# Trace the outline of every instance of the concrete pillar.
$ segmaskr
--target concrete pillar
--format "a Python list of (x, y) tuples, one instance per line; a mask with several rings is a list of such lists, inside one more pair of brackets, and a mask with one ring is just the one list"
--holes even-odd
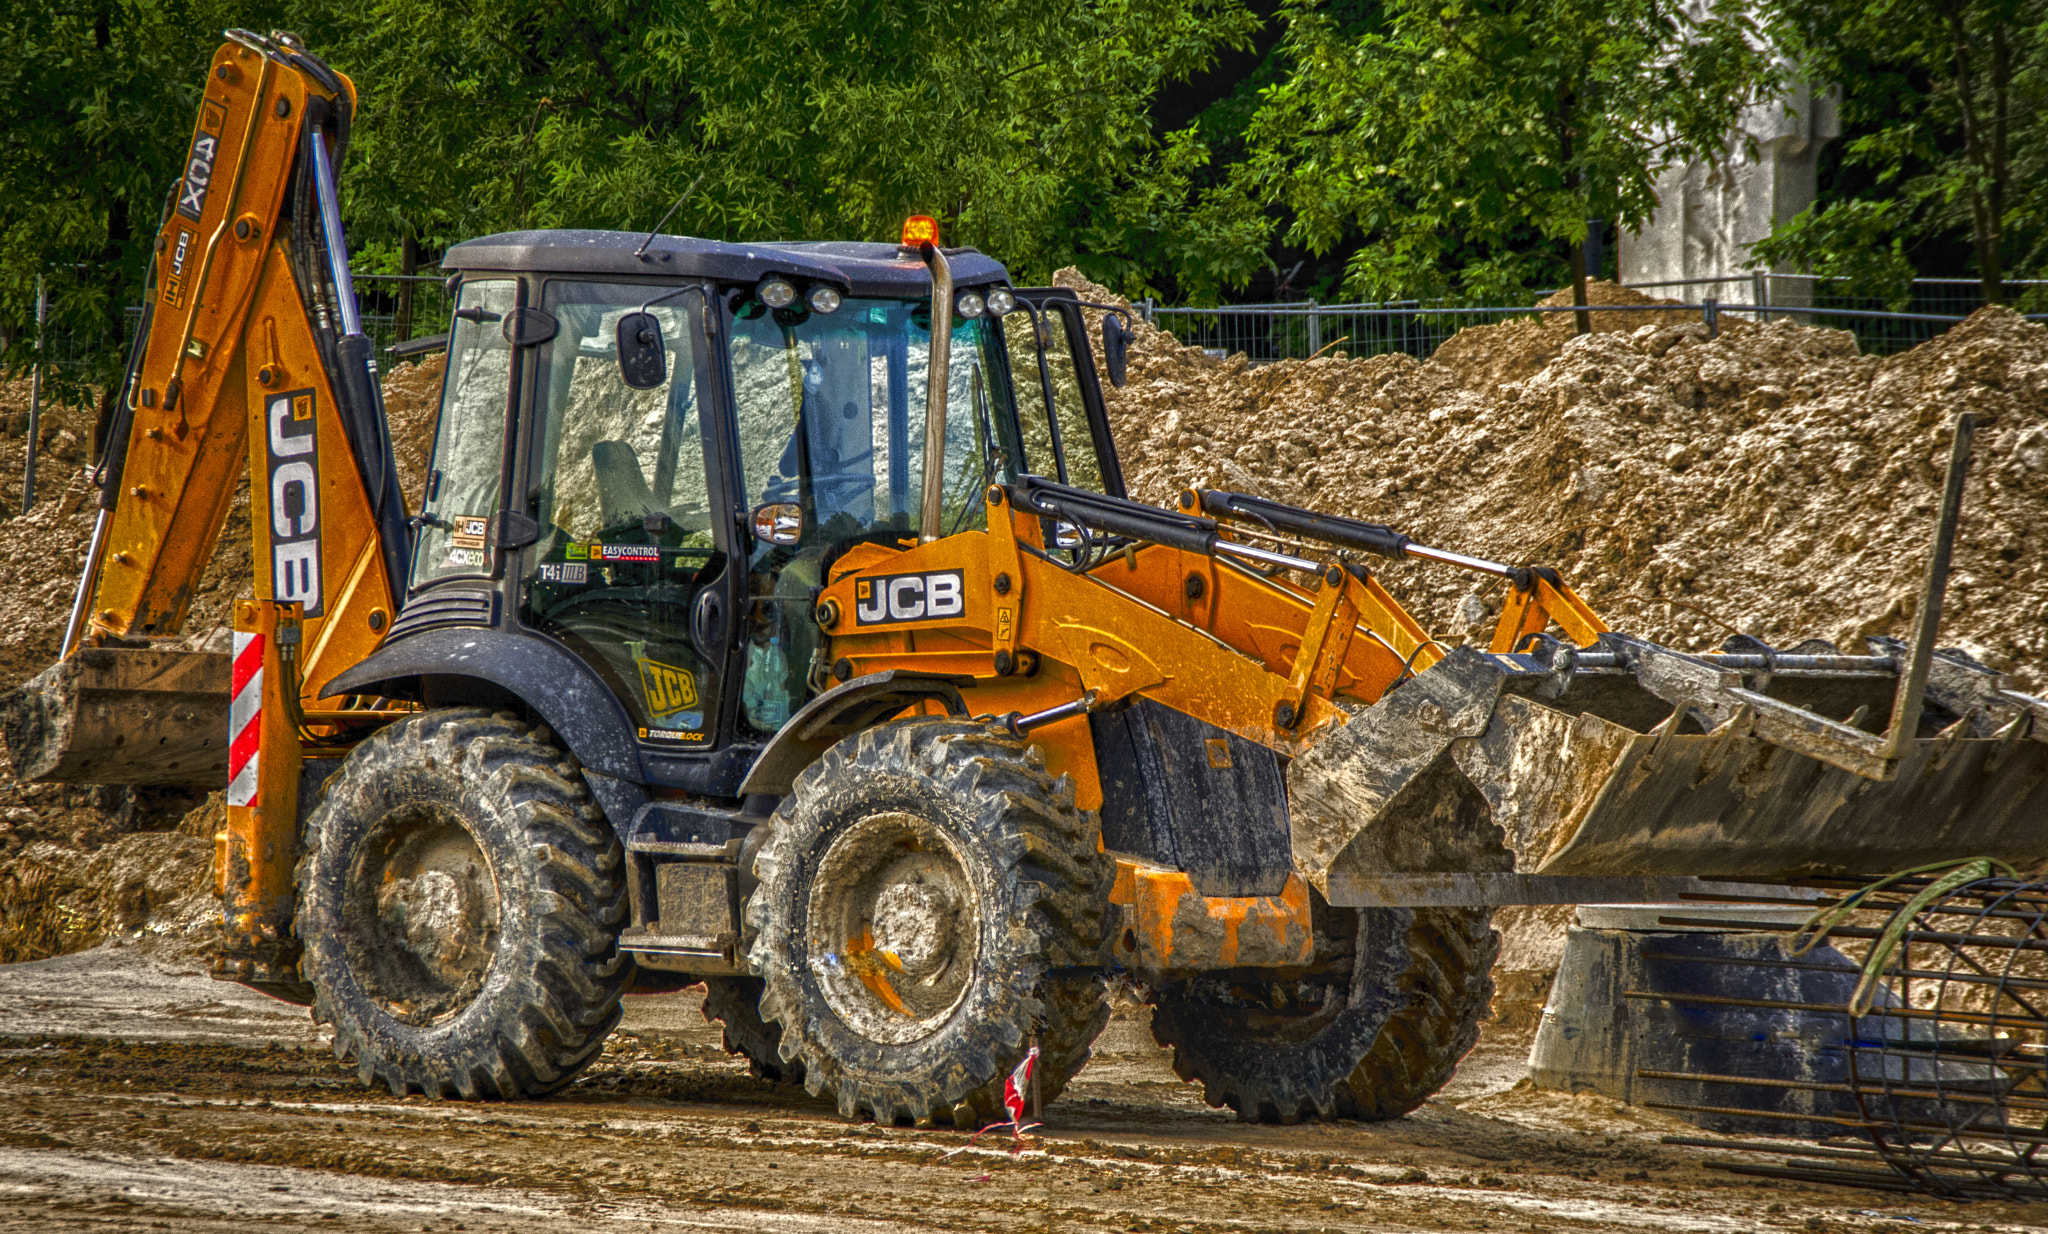
[[(1729, 155), (1722, 165), (1691, 163), (1666, 169), (1657, 182), (1659, 206), (1647, 226), (1619, 237), (1621, 281), (1629, 283), (1720, 277), (1739, 279), (1715, 286), (1705, 285), (1659, 293), (1694, 300), (1713, 293), (1723, 304), (1754, 304), (1758, 287), (1744, 269), (1752, 244), (1811, 205), (1817, 193), (1817, 164), (1822, 147), (1840, 134), (1837, 93), (1803, 82), (1780, 101), (1747, 109), (1729, 136)], [(1761, 288), (1771, 303), (1804, 304), (1809, 298), (1805, 280), (1766, 280)], [(1754, 140), (1757, 158), (1750, 159), (1746, 145)]]

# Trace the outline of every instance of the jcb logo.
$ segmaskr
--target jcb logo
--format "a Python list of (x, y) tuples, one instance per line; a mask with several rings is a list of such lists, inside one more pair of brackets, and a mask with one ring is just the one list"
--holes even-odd
[(312, 389), (274, 395), (266, 403), (272, 591), (276, 600), (302, 602), (305, 618), (323, 615), (323, 599), (315, 396)]
[(694, 675), (681, 668), (644, 658), (637, 661), (650, 719), (662, 720), (698, 706), (699, 696)]
[(958, 617), (964, 613), (964, 588), (962, 571), (955, 570), (932, 573), (883, 576), (860, 580), (856, 587), (856, 625), (871, 625)]
[(226, 107), (209, 98), (203, 106), (200, 126), (193, 143), (179, 188), (177, 213), (194, 222), (199, 222), (204, 209), (215, 164), (219, 155), (220, 136), (226, 117)]

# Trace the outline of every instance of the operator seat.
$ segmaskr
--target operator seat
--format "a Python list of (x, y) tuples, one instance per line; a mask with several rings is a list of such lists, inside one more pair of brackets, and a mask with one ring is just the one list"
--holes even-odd
[(590, 450), (595, 475), (601, 526), (611, 528), (632, 520), (642, 519), (660, 509), (648, 483), (635, 450), (629, 443), (617, 440), (597, 441)]

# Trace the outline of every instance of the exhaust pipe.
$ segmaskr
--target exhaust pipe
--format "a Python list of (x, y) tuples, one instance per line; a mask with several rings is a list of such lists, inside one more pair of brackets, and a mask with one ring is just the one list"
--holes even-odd
[(928, 241), (922, 245), (922, 254), (931, 270), (933, 282), (931, 325), (927, 371), (927, 400), (920, 519), (920, 544), (939, 539), (943, 518), (945, 439), (950, 367), (950, 339), (952, 324), (953, 278), (948, 260), (936, 244)]

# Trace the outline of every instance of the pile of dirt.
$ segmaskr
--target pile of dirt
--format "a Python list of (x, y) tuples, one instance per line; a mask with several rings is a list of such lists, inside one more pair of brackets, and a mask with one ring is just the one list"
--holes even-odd
[[(1977, 442), (1942, 636), (2037, 692), (2048, 686), (2048, 330), (2002, 308), (1987, 308), (1932, 341), (1893, 357), (1862, 356), (1849, 333), (1797, 325), (1725, 322), (1711, 339), (1704, 324), (1656, 312), (1594, 314), (1599, 333), (1574, 335), (1569, 314), (1464, 331), (1424, 363), (1404, 355), (1288, 361), (1252, 368), (1241, 355), (1218, 360), (1147, 327), (1137, 331), (1128, 387), (1112, 394), (1111, 411), (1132, 496), (1163, 505), (1189, 484), (1244, 491), (1397, 527), (1425, 543), (1499, 560), (1555, 566), (1614, 627), (1672, 646), (1705, 650), (1740, 632), (1783, 647), (1818, 636), (1860, 653), (1867, 635), (1903, 636), (1920, 583), (1955, 413), (1976, 413)], [(1500, 607), (1503, 584), (1442, 567), (1376, 562), (1388, 586), (1445, 643), (1484, 639)], [(1650, 302), (1611, 284), (1594, 286), (1593, 303)], [(1067, 270), (1057, 280), (1099, 299), (1110, 295)]]

